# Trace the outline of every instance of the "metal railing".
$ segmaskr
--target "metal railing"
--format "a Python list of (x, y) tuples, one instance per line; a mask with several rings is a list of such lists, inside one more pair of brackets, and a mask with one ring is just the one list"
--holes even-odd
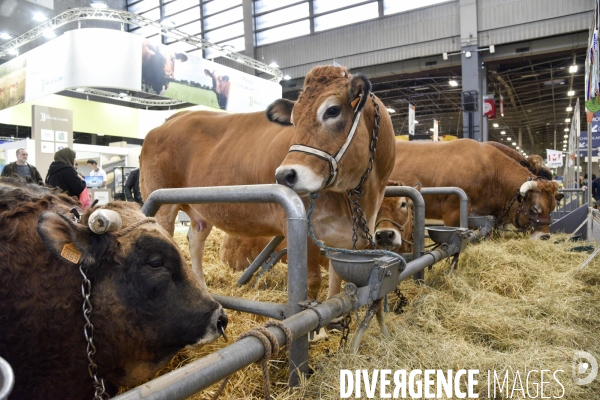
[(558, 192), (563, 194), (564, 198), (560, 202), (555, 211), (551, 212), (552, 220), (558, 220), (564, 217), (570, 213), (576, 210), (583, 205), (587, 203), (587, 193), (588, 189), (578, 188), (573, 188), (569, 189), (559, 189)]

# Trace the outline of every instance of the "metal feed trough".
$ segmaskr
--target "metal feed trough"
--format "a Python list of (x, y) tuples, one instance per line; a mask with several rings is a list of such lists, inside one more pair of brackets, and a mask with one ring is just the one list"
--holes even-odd
[[(142, 210), (148, 215), (154, 215), (161, 204), (180, 204), (252, 202), (256, 203), (273, 202), (282, 205), (286, 213), (288, 229), (288, 305), (253, 301), (225, 296), (212, 296), (226, 308), (244, 311), (283, 320), (293, 333), (294, 340), (290, 350), (289, 385), (297, 385), (301, 375), (308, 371), (308, 333), (325, 326), (332, 320), (380, 299), (397, 287), (398, 283), (447, 257), (458, 254), (469, 241), (473, 241), (488, 234), (485, 227), (478, 232), (457, 228), (448, 229), (440, 236), (435, 237), (440, 241), (437, 248), (424, 254), (422, 245), (424, 236), (424, 203), (420, 194), (412, 188), (400, 187), (387, 187), (386, 196), (408, 195), (415, 204), (415, 243), (419, 235), (421, 245), (415, 244), (415, 248), (420, 248), (418, 255), (401, 270), (399, 260), (391, 257), (375, 257), (370, 261), (362, 259), (365, 270), (355, 271), (345, 263), (357, 264), (338, 256), (336, 262), (341, 275), (348, 269), (348, 282), (344, 291), (320, 304), (307, 308), (299, 305), (307, 300), (307, 228), (306, 213), (300, 197), (288, 187), (273, 185), (265, 185), (171, 189), (162, 189), (151, 193)], [(259, 339), (251, 336), (240, 340), (202, 358), (120, 395), (114, 398), (119, 400), (144, 399), (184, 399), (204, 389), (237, 371), (261, 359), (266, 351)], [(285, 342), (285, 335), (279, 327), (268, 327), (282, 346)]]

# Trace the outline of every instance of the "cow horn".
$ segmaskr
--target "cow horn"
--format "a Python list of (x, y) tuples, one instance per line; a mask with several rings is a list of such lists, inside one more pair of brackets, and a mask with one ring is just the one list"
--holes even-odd
[(527, 191), (538, 188), (537, 187), (537, 182), (535, 181), (527, 181), (521, 186), (519, 191), (520, 191), (521, 196), (525, 196)]
[(89, 228), (95, 233), (100, 234), (108, 232), (115, 231), (121, 229), (122, 225), (122, 220), (120, 215), (116, 211), (104, 209), (100, 209), (93, 212), (90, 216), (88, 223)]

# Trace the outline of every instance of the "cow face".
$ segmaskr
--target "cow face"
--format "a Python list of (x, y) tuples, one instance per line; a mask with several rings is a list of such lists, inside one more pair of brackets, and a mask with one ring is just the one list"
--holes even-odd
[(211, 298), (188, 267), (178, 247), (166, 232), (152, 218), (147, 218), (136, 208), (123, 201), (103, 207), (117, 212), (122, 218), (122, 228), (118, 231), (101, 234), (94, 233), (87, 228), (90, 211), (86, 212), (80, 224), (75, 224), (63, 216), (53, 212), (45, 212), (39, 217), (38, 232), (44, 245), (55, 257), (64, 261), (64, 249), (68, 248), (81, 259), (73, 265), (73, 273), (78, 273), (76, 264), (87, 265), (87, 275), (91, 283), (91, 300), (93, 311), (90, 318), (94, 326), (94, 342), (97, 349), (96, 362), (99, 366), (99, 375), (119, 386), (135, 386), (150, 378), (180, 349), (189, 345), (198, 345), (216, 340), (227, 324), (227, 317), (218, 303)]
[[(360, 178), (368, 165), (372, 122), (367, 126), (365, 119), (372, 121), (372, 116), (366, 116), (373, 111), (371, 106), (364, 107), (371, 102), (369, 97), (371, 85), (365, 76), (358, 74), (351, 77), (347, 70), (341, 67), (326, 66), (314, 68), (306, 77), (303, 91), (296, 103), (281, 99), (271, 104), (267, 110), (269, 120), (283, 124), (293, 124), (296, 129), (292, 139), (290, 151), (276, 171), (276, 179), (278, 183), (288, 186), (301, 195), (316, 192), (326, 187), (333, 192), (344, 192), (358, 185)], [(362, 112), (362, 116), (359, 120), (352, 141), (347, 142), (357, 112)], [(340, 159), (335, 159), (336, 155), (344, 153)]]
[(533, 228), (530, 237), (533, 239), (547, 239), (551, 236), (549, 227), (551, 220), (550, 213), (555, 210), (558, 201), (562, 198), (562, 194), (558, 193), (558, 184), (553, 181), (546, 181), (540, 180), (526, 182), (521, 188), (519, 202), (514, 212), (512, 220), (516, 228), (523, 229)]
[(183, 53), (178, 53), (168, 46), (145, 41), (143, 44), (142, 55), (142, 76), (143, 84), (146, 86), (146, 90), (150, 89), (157, 94), (163, 94), (168, 88), (169, 82), (174, 79), (174, 75), (175, 65), (177, 61), (184, 62), (189, 58)]
[(399, 252), (403, 242), (402, 238), (407, 234), (412, 235), (411, 215), (412, 215), (409, 204), (409, 200), (405, 197), (385, 197), (377, 215), (377, 220), (375, 228), (375, 243), (378, 248), (392, 251)]

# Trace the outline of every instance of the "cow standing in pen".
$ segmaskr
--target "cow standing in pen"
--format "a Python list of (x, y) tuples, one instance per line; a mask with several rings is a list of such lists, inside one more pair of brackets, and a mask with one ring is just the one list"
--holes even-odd
[[(486, 143), (480, 143), (470, 139), (461, 139), (448, 142), (415, 142), (397, 141), (395, 166), (391, 178), (410, 184), (420, 182), (425, 187), (459, 187), (465, 191), (469, 199), (469, 215), (476, 216), (491, 215), (495, 217), (497, 226), (511, 224), (521, 231), (532, 230), (531, 238), (549, 238), (550, 213), (556, 208), (557, 201), (564, 196), (558, 192), (558, 184), (535, 176), (526, 168), (500, 150)], [(460, 219), (459, 200), (456, 195), (424, 195), (426, 218), (442, 219), (447, 226), (459, 226)]]
[[(369, 230), (373, 232), (375, 220), (394, 161), (394, 134), (391, 120), (383, 103), (370, 93), (371, 85), (364, 75), (352, 75), (343, 67), (325, 66), (314, 68), (306, 77), (303, 90), (297, 102), (279, 100), (270, 105), (266, 113), (226, 114), (201, 111), (176, 114), (146, 136), (141, 155), (141, 189), (145, 199), (156, 189), (186, 187), (265, 184), (277, 182), (290, 187), (303, 197), (307, 207), (309, 193), (319, 193), (312, 219), (316, 237), (329, 246), (353, 248), (352, 209), (347, 192), (361, 185), (363, 194), (359, 202)], [(214, 225), (232, 235), (251, 237), (286, 235), (286, 218), (282, 208), (274, 204), (185, 204), (162, 206), (155, 217), (163, 227), (173, 233), (176, 214), (181, 208), (192, 219), (188, 235), (193, 269), (202, 280), (202, 260), (205, 241)], [(309, 240), (308, 249), (309, 297), (316, 298), (320, 287), (319, 248)], [(369, 244), (360, 227), (356, 247), (363, 248)]]
[[(88, 209), (77, 223), (80, 210), (76, 200), (53, 189), (23, 182), (14, 178), (0, 178), (0, 355), (10, 363), (14, 371), (15, 385), (10, 399), (73, 399), (94, 398), (95, 389), (88, 367), (99, 379), (103, 379), (108, 394), (115, 395), (117, 386), (136, 386), (151, 378), (182, 348), (215, 341), (227, 326), (227, 317), (222, 308), (207, 292), (187, 266), (177, 244), (152, 218), (148, 218), (139, 210), (139, 206), (124, 202), (117, 202)], [(88, 357), (89, 345), (84, 334), (84, 329), (96, 349), (91, 356), (96, 366), (92, 368)], [(91, 326), (87, 326), (82, 308), (86, 308)], [(90, 304), (85, 306), (83, 292), (89, 295)]]

